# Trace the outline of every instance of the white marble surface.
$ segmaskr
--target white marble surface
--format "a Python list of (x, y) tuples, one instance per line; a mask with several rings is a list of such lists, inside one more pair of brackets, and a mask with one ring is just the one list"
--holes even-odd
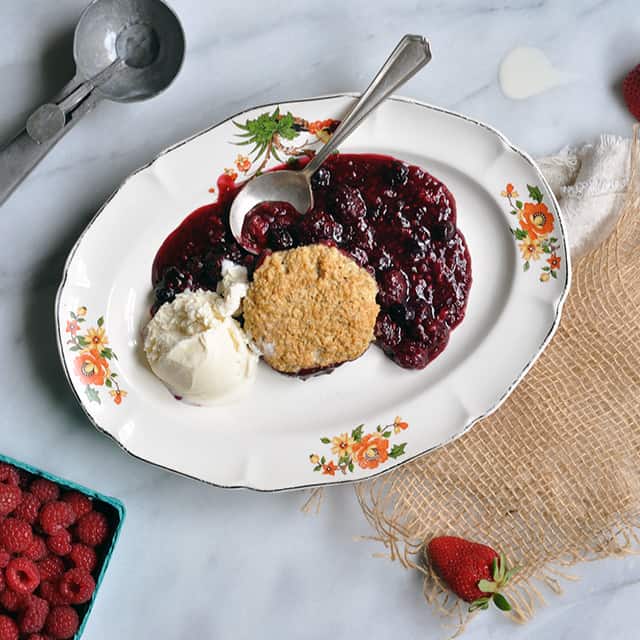
[[(429, 35), (434, 50), (434, 62), (402, 92), (486, 120), (533, 154), (551, 152), (567, 143), (582, 143), (603, 131), (629, 135), (632, 123), (616, 94), (623, 71), (640, 61), (640, 14), (635, 1), (514, 0), (510, 2), (374, 0), (303, 2), (267, 0), (233, 3), (173, 0), (185, 28), (188, 48), (183, 71), (171, 89), (153, 101), (129, 105), (103, 104), (73, 131), (0, 211), (0, 342), (4, 356), (0, 368), (0, 450), (123, 499), (128, 507), (127, 525), (87, 629), (85, 638), (320, 638), (324, 637), (409, 638), (446, 636), (440, 622), (422, 602), (418, 577), (384, 560), (370, 558), (377, 545), (353, 541), (352, 536), (370, 533), (349, 487), (331, 490), (319, 516), (302, 515), (303, 493), (264, 495), (243, 491), (223, 491), (181, 478), (129, 458), (91, 428), (66, 386), (55, 349), (52, 306), (65, 255), (101, 202), (127, 174), (169, 144), (250, 105), (336, 91), (361, 89), (401, 34), (408, 31)], [(51, 94), (72, 74), (70, 33), (86, 0), (0, 0), (0, 76), (3, 86), (0, 108), (0, 133), (4, 138), (23, 122), (30, 109)], [(637, 638), (640, 559), (630, 557), (576, 567), (582, 581), (568, 584), (564, 597), (551, 596), (531, 624), (518, 628), (492, 612), (477, 617), (464, 636), (470, 639), (501, 638)], [(508, 49), (521, 44), (541, 47), (557, 66), (578, 76), (574, 83), (520, 103), (504, 98), (497, 83), (497, 65)]]

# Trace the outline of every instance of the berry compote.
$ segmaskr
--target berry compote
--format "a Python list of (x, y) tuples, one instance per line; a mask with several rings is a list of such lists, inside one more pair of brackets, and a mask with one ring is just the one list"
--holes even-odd
[[(257, 206), (246, 219), (243, 234), (246, 245), (252, 245), (262, 253), (315, 243), (328, 243), (341, 249), (374, 276), (378, 284), (380, 310), (375, 327), (376, 343), (400, 366), (411, 369), (422, 369), (445, 348), (451, 331), (463, 318), (472, 279), (470, 257), (463, 235), (457, 227), (455, 199), (444, 184), (422, 169), (387, 156), (367, 154), (339, 154), (331, 157), (313, 176), (314, 207), (303, 216), (287, 203), (269, 202)], [(152, 273), (155, 296), (154, 310), (183, 290), (196, 288), (215, 289), (220, 277), (222, 260), (227, 259), (247, 267), (250, 275), (260, 262), (260, 257), (246, 252), (233, 238), (228, 225), (230, 204), (241, 185), (236, 185), (225, 175), (218, 180), (219, 198), (217, 202), (197, 209), (166, 239), (155, 257)]]

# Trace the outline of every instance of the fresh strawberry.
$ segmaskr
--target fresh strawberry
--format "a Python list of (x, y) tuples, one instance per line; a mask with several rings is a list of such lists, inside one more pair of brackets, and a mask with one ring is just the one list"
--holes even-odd
[(640, 65), (638, 65), (628, 73), (624, 80), (622, 89), (623, 97), (629, 111), (636, 119), (640, 120)]
[(486, 609), (492, 599), (499, 609), (506, 611), (512, 609), (505, 597), (499, 592), (507, 583), (517, 568), (509, 569), (505, 557), (488, 546), (452, 536), (440, 536), (432, 539), (428, 544), (427, 555), (432, 567), (452, 591), (462, 599), (470, 603), (469, 611), (480, 608)]

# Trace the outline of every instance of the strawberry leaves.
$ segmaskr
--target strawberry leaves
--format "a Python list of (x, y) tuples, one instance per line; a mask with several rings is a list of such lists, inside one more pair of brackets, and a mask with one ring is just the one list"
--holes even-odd
[(469, 607), (469, 613), (479, 609), (487, 609), (492, 600), (496, 607), (503, 611), (510, 611), (512, 607), (500, 590), (506, 586), (511, 578), (519, 569), (519, 567), (509, 568), (505, 555), (501, 553), (492, 560), (491, 568), (492, 580), (481, 579), (477, 584), (479, 590), (487, 595), (477, 599)]

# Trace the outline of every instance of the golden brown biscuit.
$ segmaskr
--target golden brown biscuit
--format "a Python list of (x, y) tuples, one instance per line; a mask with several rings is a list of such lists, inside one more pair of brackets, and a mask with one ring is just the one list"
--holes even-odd
[(376, 302), (377, 286), (373, 277), (351, 259), (341, 253), (338, 249), (318, 244), (272, 253), (255, 272), (244, 303), (244, 327), (263, 353), (265, 361), (276, 370), (287, 373), (298, 373), (306, 370), (330, 367), (357, 358), (365, 352), (374, 337), (374, 326), (379, 309)]

